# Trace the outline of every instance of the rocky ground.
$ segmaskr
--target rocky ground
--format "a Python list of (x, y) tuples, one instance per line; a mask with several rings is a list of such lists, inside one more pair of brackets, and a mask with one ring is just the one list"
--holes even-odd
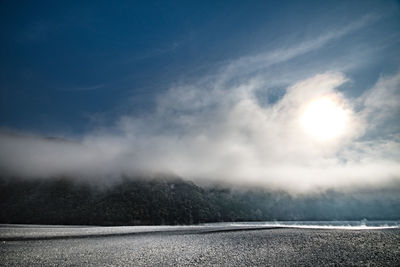
[(58, 238), (33, 238), (28, 240), (4, 238), (0, 244), (0, 266), (6, 266), (106, 266), (330, 266), (400, 266), (400, 229), (370, 230), (339, 230), (296, 229), (286, 228), (256, 229), (221, 228), (215, 229), (196, 227), (188, 230), (140, 232), (122, 235), (57, 237)]

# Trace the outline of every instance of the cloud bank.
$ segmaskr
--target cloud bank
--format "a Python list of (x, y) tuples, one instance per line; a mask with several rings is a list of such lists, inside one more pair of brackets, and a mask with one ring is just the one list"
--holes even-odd
[[(121, 117), (113, 126), (88, 133), (76, 142), (54, 139), (48, 139), (36, 136), (0, 133), (0, 168), (5, 175), (24, 177), (46, 177), (69, 176), (105, 180), (124, 175), (134, 175), (140, 173), (161, 173), (178, 175), (198, 182), (225, 183), (240, 185), (251, 185), (292, 192), (305, 192), (335, 188), (380, 187), (400, 182), (400, 130), (394, 126), (393, 120), (400, 112), (400, 72), (390, 76), (382, 76), (375, 85), (356, 98), (349, 98), (339, 89), (350, 80), (342, 71), (333, 70), (320, 73), (309, 69), (305, 78), (297, 78), (305, 74), (301, 70), (279, 73), (271, 66), (285, 62), (319, 47), (332, 39), (340, 37), (365, 24), (369, 19), (365, 19), (343, 30), (287, 50), (243, 58), (231, 63), (216, 74), (188, 83), (173, 86), (165, 92), (158, 95), (154, 111), (141, 115)], [(328, 141), (317, 140), (308, 134), (301, 125), (301, 116), (311, 101), (327, 96), (334, 100), (346, 114), (346, 126), (339, 136)], [(275, 86), (283, 80), (290, 82), (278, 97), (268, 98), (276, 93)]]
[[(0, 167), (6, 174), (27, 177), (81, 176), (94, 178), (115, 177), (122, 174), (147, 173), (171, 173), (194, 180), (260, 185), (275, 189), (299, 191), (348, 186), (378, 186), (400, 179), (400, 137), (395, 134), (369, 139), (364, 137), (400, 109), (399, 98), (400, 73), (390, 77), (382, 77), (376, 85), (357, 99), (348, 99), (336, 89), (348, 80), (343, 73), (327, 72), (295, 83), (287, 88), (281, 99), (272, 103), (261, 103), (254, 93), (262, 87), (264, 81), (251, 80), (230, 88), (211, 87), (204, 91), (193, 85), (173, 88), (159, 97), (156, 111), (143, 117), (122, 117), (112, 131), (103, 130), (89, 134), (79, 142), (73, 142), (29, 136), (2, 134), (0, 140)], [(333, 140), (323, 142), (316, 140), (306, 133), (300, 124), (300, 116), (310, 100), (327, 95), (335, 97), (347, 113), (348, 119), (344, 133)]]

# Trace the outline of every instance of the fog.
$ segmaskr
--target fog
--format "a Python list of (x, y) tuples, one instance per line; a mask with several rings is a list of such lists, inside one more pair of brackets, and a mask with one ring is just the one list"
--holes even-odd
[[(367, 23), (370, 18), (364, 18), (356, 24), (289, 48), (237, 59), (223, 66), (213, 74), (174, 84), (157, 95), (154, 108), (143, 114), (122, 115), (111, 125), (104, 125), (86, 133), (77, 138), (51, 139), (38, 135), (4, 130), (0, 135), (0, 165), (3, 175), (17, 177), (38, 177), (47, 178), (64, 176), (103, 181), (111, 180), (123, 175), (152, 174), (172, 174), (200, 183), (220, 183), (237, 185), (257, 186), (290, 192), (306, 192), (331, 189), (387, 187), (400, 181), (400, 140), (399, 129), (396, 123), (400, 109), (400, 73), (381, 76), (375, 85), (356, 96), (350, 96), (341, 88), (352, 81), (346, 73), (353, 67), (340, 59), (329, 62), (317, 62), (305, 70), (283, 65), (291, 60), (324, 45), (328, 42), (349, 33)], [(300, 119), (310, 101), (327, 96), (334, 99), (346, 115), (346, 124), (343, 131), (333, 139), (323, 141), (313, 138), (301, 126)]]

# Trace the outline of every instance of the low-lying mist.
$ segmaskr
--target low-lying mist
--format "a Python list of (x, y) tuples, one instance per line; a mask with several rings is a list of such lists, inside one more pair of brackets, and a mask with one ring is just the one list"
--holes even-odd
[[(219, 182), (229, 184), (259, 186), (292, 192), (304, 192), (331, 188), (360, 187), (384, 187), (399, 181), (400, 165), (398, 161), (400, 149), (398, 136), (393, 134), (371, 139), (368, 135), (379, 127), (384, 127), (386, 118), (390, 119), (391, 113), (385, 102), (374, 101), (373, 105), (369, 104), (371, 95), (390, 97), (398, 91), (400, 75), (381, 79), (378, 84), (356, 100), (347, 99), (335, 89), (347, 80), (341, 73), (324, 73), (296, 83), (288, 88), (282, 98), (273, 103), (260, 103), (254, 94), (258, 90), (264, 90), (259, 81), (254, 81), (231, 88), (220, 89), (217, 85), (202, 91), (195, 87), (177, 87), (160, 96), (156, 111), (141, 117), (123, 117), (110, 129), (95, 130), (74, 141), (30, 135), (14, 134), (3, 132), (0, 136), (0, 167), (4, 175), (26, 177), (54, 177), (65, 176), (104, 180), (116, 178), (124, 174), (133, 175), (140, 173), (162, 173), (176, 175), (201, 183)], [(349, 113), (349, 120), (344, 135), (325, 142), (314, 140), (301, 129), (297, 120), (306, 102), (310, 99), (330, 93), (341, 99)]]

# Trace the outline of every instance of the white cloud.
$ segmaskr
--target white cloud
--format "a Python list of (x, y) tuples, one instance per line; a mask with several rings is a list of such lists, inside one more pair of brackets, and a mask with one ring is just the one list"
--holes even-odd
[(400, 73), (392, 76), (383, 76), (379, 79), (374, 87), (367, 91), (362, 95), (358, 101), (362, 105), (364, 118), (368, 121), (371, 128), (376, 127), (384, 123), (387, 119), (395, 117), (399, 115), (400, 107)]
[[(382, 109), (385, 103), (371, 101), (372, 96), (380, 93), (387, 84), (393, 85), (397, 76), (380, 79), (375, 87), (362, 97), (366, 107), (355, 113), (353, 104), (362, 100), (346, 99), (336, 88), (348, 80), (342, 73), (323, 73), (293, 84), (279, 101), (261, 106), (254, 95), (254, 90), (262, 81), (247, 81), (230, 88), (215, 88), (203, 91), (195, 85), (174, 88), (159, 98), (157, 111), (144, 117), (122, 118), (117, 126), (117, 131), (88, 134), (80, 143), (76, 143), (2, 134), (0, 141), (0, 166), (10, 174), (24, 176), (46, 176), (69, 175), (101, 179), (139, 172), (160, 173), (171, 173), (202, 182), (206, 181), (258, 185), (295, 192), (349, 186), (378, 186), (399, 179), (400, 167), (399, 139), (361, 141), (359, 138), (369, 126), (364, 115), (371, 106)], [(332, 141), (318, 142), (303, 131), (298, 121), (303, 109), (310, 100), (325, 95), (333, 96), (346, 109), (349, 119), (345, 134)]]

